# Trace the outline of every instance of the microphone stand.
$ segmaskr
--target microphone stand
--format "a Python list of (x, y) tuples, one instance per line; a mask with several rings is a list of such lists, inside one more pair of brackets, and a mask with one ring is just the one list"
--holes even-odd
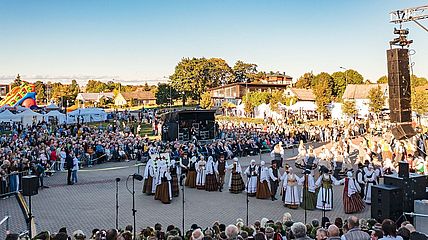
[(185, 187), (183, 183), (183, 181), (181, 181), (182, 198), (182, 233), (185, 234)]
[(249, 182), (251, 178), (252, 177), (247, 177), (246, 190), (246, 224), (248, 227), (249, 219), (249, 195), (248, 188)]
[(119, 201), (118, 188), (120, 180), (120, 178), (116, 178), (116, 209), (115, 224), (115, 228), (118, 229), (118, 221), (119, 205)]
[(307, 199), (308, 183), (308, 175), (305, 170), (304, 176), (305, 178), (303, 189), (304, 193), (303, 194), (304, 210), (304, 220), (306, 225), (307, 221)]

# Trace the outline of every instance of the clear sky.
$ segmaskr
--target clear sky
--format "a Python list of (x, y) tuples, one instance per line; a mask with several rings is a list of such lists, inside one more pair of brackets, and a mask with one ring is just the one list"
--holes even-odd
[[(81, 82), (89, 79), (110, 80), (114, 79), (127, 83), (141, 84), (151, 80), (160, 80), (173, 73), (175, 65), (184, 57), (217, 57), (225, 59), (232, 67), (237, 59), (257, 64), (262, 71), (280, 71), (297, 78), (307, 71), (332, 73), (341, 67), (357, 69), (366, 79), (375, 80), (387, 72), (385, 50), (390, 47), (388, 43), (393, 37), (394, 24), (389, 24), (389, 12), (398, 9), (426, 5), (427, 1), (381, 0), (295, 0), (291, 1), (255, 0), (135, 0), (77, 0), (69, 1), (47, 0), (0, 0), (0, 82), (10, 82), (18, 72), (26, 80), (52, 81), (77, 79)], [(417, 53), (413, 56), (415, 75), (428, 77), (428, 33), (411, 22), (404, 25), (410, 29), (410, 39), (414, 40), (412, 47)], [(420, 22), (428, 27), (428, 20)]]

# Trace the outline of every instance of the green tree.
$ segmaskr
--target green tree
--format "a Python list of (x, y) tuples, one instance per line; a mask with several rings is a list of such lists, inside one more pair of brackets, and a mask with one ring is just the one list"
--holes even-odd
[(377, 81), (378, 84), (383, 84), (388, 83), (388, 79), (387, 76), (383, 75), (385, 76), (380, 77)]
[(333, 82), (334, 82), (333, 95), (339, 99), (341, 99), (342, 96), (346, 88), (347, 84), (362, 84), (364, 83), (364, 79), (362, 75), (356, 71), (351, 69), (349, 69), (343, 72), (335, 72), (332, 74)]
[(314, 75), (312, 73), (308, 72), (306, 73), (304, 73), (303, 76), (301, 76), (295, 84), (295, 87), (298, 88), (307, 89), (311, 88), (314, 77)]
[(208, 76), (206, 85), (211, 88), (211, 87), (215, 87), (233, 82), (234, 76), (233, 70), (231, 68), (226, 62), (226, 61), (220, 58), (212, 58), (207, 60), (207, 66), (208, 70), (207, 72)]
[(73, 98), (74, 99), (75, 99), (80, 91), (80, 88), (76, 80), (73, 79), (70, 85), (68, 85), (68, 89), (67, 93), (68, 93), (67, 95)]
[(144, 91), (150, 91), (151, 89), (152, 88), (148, 85), (147, 81), (144, 86)]
[(380, 86), (378, 86), (369, 90), (369, 94), (368, 97), (370, 102), (369, 103), (369, 107), (371, 112), (377, 114), (379, 114), (381, 111), (385, 103), (385, 97)]
[(418, 77), (415, 75), (411, 75), (411, 87), (417, 87), (421, 86), (426, 85), (428, 84), (428, 80), (426, 78), (422, 77)]
[(328, 104), (330, 104), (332, 99), (332, 94), (334, 83), (332, 77), (327, 73), (323, 72), (315, 76), (314, 80), (315, 84), (313, 88), (313, 92), (315, 96), (315, 101), (317, 105), (317, 112), (321, 114), (321, 119), (323, 119), (324, 115), (328, 113)]
[(412, 91), (412, 95), (411, 102), (412, 110), (416, 112), (417, 114), (422, 115), (427, 113), (428, 111), (428, 94), (426, 90), (425, 89), (417, 88), (413, 90)]
[(36, 98), (37, 102), (41, 104), (46, 103), (47, 105), (46, 89), (46, 85), (41, 81), (37, 81), (33, 84), (35, 85)]
[(203, 93), (201, 97), (200, 107), (204, 109), (211, 109), (213, 106), (213, 101), (212, 101), (210, 92), (206, 91), (208, 92)]
[(13, 88), (21, 85), (23, 81), (21, 79), (20, 73), (19, 75), (18, 73), (12, 84), (11, 85), (11, 89)]
[(280, 90), (273, 90), (270, 95), (269, 101), (270, 107), (272, 111), (278, 111), (278, 103), (285, 103), (286, 101), (286, 97), (284, 96), (284, 92)]
[(343, 105), (342, 106), (343, 110), (342, 110), (344, 114), (348, 116), (348, 117), (352, 117), (356, 115), (358, 113), (356, 107), (355, 101), (344, 101)]
[(245, 107), (244, 109), (248, 116), (252, 114), (254, 112), (254, 108), (264, 103), (266, 104), (269, 103), (271, 97), (271, 93), (267, 92), (249, 92), (245, 95), (243, 96), (242, 101), (244, 103)]
[(235, 64), (233, 68), (233, 73), (234, 71), (235, 78), (234, 82), (251, 82), (255, 80), (257, 72), (257, 65), (255, 64), (250, 63), (246, 63), (240, 60), (238, 60)]
[[(170, 84), (160, 83), (159, 82), (157, 91), (155, 94), (156, 100), (156, 104), (160, 105), (164, 105), (168, 104), (174, 100), (179, 98), (179, 94)], [(172, 99), (170, 100), (170, 95)]]
[(86, 92), (89, 93), (98, 93), (106, 91), (108, 88), (107, 84), (97, 80), (88, 80), (86, 87)]

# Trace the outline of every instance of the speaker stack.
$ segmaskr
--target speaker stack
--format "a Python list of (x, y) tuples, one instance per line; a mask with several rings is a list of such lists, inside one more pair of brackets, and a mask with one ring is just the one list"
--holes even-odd
[(410, 81), (409, 60), (408, 49), (402, 48), (393, 48), (388, 50), (387, 51), (388, 73), (389, 103), (390, 115), (390, 122), (397, 124), (392, 130), (394, 137), (399, 140), (410, 138), (416, 134), (411, 125), (412, 118), (411, 115), (411, 86)]
[(384, 176), (384, 184), (375, 186), (372, 187), (372, 200), (371, 213), (372, 217), (379, 221), (381, 221), (388, 218), (396, 221), (404, 212), (414, 212), (414, 200), (421, 200), (426, 198), (427, 176), (411, 173), (409, 173), (409, 164), (406, 162), (399, 162), (399, 170), (398, 174), (388, 175)]
[(39, 183), (39, 179), (37, 176), (33, 175), (28, 175), (30, 176), (26, 176), (22, 177), (22, 194), (25, 196), (33, 196), (38, 194)]

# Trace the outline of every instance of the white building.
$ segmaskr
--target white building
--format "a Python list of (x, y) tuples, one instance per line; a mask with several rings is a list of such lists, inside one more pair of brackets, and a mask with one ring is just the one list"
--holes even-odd
[(369, 95), (369, 91), (374, 88), (380, 87), (384, 95), (385, 99), (385, 108), (388, 108), (388, 101), (389, 95), (388, 84), (348, 84), (342, 97), (343, 101), (355, 101), (355, 105), (358, 112), (358, 118), (367, 118), (369, 115), (369, 105), (370, 101), (368, 97)]

